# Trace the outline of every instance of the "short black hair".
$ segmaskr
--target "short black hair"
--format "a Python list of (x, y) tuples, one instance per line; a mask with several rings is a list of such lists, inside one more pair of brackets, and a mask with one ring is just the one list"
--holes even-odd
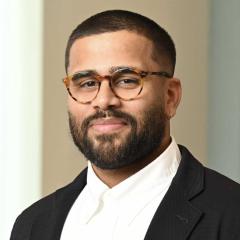
[(68, 40), (65, 55), (65, 66), (66, 74), (69, 64), (69, 60), (70, 50), (73, 44), (77, 39), (93, 35), (98, 34), (109, 32), (113, 32), (123, 30), (134, 32), (147, 38), (152, 41), (154, 47), (153, 51), (155, 51), (153, 55), (155, 60), (159, 58), (156, 57), (163, 57), (167, 58), (171, 66), (172, 75), (175, 69), (176, 59), (176, 54), (175, 45), (172, 39), (166, 30), (165, 30), (154, 21), (140, 14), (124, 10), (109, 10), (107, 11), (101, 12), (88, 18), (76, 27), (71, 34)]

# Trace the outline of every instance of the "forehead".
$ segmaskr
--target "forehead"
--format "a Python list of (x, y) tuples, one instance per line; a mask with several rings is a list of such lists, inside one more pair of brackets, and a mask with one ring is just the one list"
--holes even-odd
[(107, 69), (113, 66), (130, 66), (138, 68), (145, 70), (152, 70), (157, 68), (158, 64), (153, 60), (152, 56), (153, 46), (151, 41), (145, 37), (133, 32), (122, 30), (123, 31), (112, 32), (94, 35), (81, 38), (75, 41), (72, 46), (70, 50), (69, 65), (68, 73), (73, 73), (77, 71), (88, 69), (95, 69), (101, 72), (106, 73)]

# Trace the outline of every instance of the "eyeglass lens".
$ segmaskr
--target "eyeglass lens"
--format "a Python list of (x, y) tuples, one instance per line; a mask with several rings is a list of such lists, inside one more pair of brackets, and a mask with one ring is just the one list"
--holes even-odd
[(118, 70), (109, 76), (101, 76), (91, 71), (85, 71), (74, 74), (71, 80), (69, 85), (69, 89), (72, 95), (76, 99), (81, 102), (86, 102), (90, 101), (94, 99), (98, 93), (99, 89), (101, 85), (101, 81), (105, 79), (109, 79), (109, 83), (111, 88), (115, 95), (123, 99), (129, 100), (137, 96), (141, 90), (142, 86), (142, 82), (141, 77), (138, 73), (130, 69), (122, 69)]

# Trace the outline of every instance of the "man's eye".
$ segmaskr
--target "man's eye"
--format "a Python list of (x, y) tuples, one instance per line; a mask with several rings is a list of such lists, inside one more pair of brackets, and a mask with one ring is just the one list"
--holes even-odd
[(93, 88), (98, 87), (98, 82), (95, 80), (86, 80), (79, 82), (79, 87), (82, 88)]
[(135, 88), (139, 86), (140, 84), (140, 80), (136, 78), (131, 78), (127, 77), (129, 78), (123, 78), (116, 80), (114, 84), (116, 87), (125, 88)]
[(96, 90), (94, 89), (98, 88), (99, 82), (97, 80), (91, 79), (75, 79), (73, 83), (76, 89), (77, 87), (80, 90)]

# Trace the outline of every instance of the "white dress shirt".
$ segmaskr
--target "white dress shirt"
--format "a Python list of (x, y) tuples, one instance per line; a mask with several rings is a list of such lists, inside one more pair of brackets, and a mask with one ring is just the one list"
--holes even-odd
[(61, 240), (94, 240), (98, 239), (111, 240), (143, 240), (146, 234), (148, 228), (156, 210), (161, 202), (169, 187), (179, 165), (181, 157), (179, 149), (173, 137), (172, 142), (164, 152), (159, 157), (139, 171), (112, 188), (110, 188), (99, 179), (94, 172), (90, 163), (88, 165), (87, 184), (74, 203), (66, 219), (61, 236)]

